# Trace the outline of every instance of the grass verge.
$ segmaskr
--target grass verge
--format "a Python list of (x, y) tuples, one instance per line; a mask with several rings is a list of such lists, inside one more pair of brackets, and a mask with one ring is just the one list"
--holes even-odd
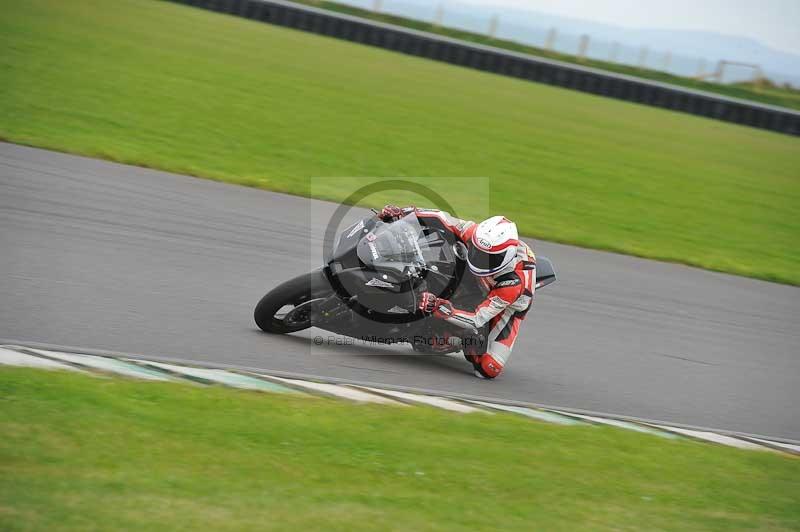
[(800, 460), (766, 452), (743, 451), (684, 440), (668, 440), (612, 428), (551, 426), (508, 415), (459, 415), (422, 407), (361, 406), (327, 399), (287, 397), (211, 387), (146, 382), (17, 368), (0, 369), (0, 526), (4, 530), (166, 530), (179, 529), (242, 530), (265, 529), (306, 530), (502, 530), (669, 529), (680, 530), (793, 529), (800, 521)]
[[(328, 187), (314, 187), (315, 196), (335, 200), (369, 176), (424, 176), (452, 189), (459, 216), (476, 215), (470, 192), (458, 179), (440, 176), (486, 176), (493, 180), (489, 196), (492, 211), (512, 217), (528, 236), (687, 264), (787, 283), (800, 284), (800, 142), (797, 138), (517, 80), (168, 3), (140, 0), (63, 2), (56, 0), (33, 0), (22, 3), (0, 0), (0, 47), (0, 138), (22, 143), (308, 196), (310, 177), (331, 176)], [(372, 205), (405, 199), (384, 195), (368, 198)]]

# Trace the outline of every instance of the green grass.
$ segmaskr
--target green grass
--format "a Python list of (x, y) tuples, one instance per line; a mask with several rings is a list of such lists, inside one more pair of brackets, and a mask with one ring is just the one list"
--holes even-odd
[(748, 82), (732, 84), (721, 84), (684, 77), (657, 70), (592, 59), (580, 59), (575, 55), (558, 52), (509, 40), (494, 38), (481, 34), (449, 27), (443, 27), (424, 21), (383, 13), (376, 13), (370, 10), (324, 0), (291, 0), (297, 3), (309, 5), (360, 17), (463, 40), (562, 61), (652, 80), (720, 94), (727, 96), (796, 109), (800, 109), (800, 90), (780, 87), (770, 84), (760, 87)]
[[(168, 3), (143, 0), (25, 1), (0, 0), (0, 136), (13, 141), (297, 194), (339, 199), (370, 176), (427, 176), (451, 192), (460, 216), (482, 215), (487, 197), (472, 197), (461, 181), (437, 176), (485, 176), (491, 178), (490, 211), (512, 217), (528, 236), (677, 262), (800, 285), (800, 139), (706, 119), (521, 81)], [(310, 177), (337, 177), (311, 189)], [(367, 199), (373, 206), (393, 198), (385, 194)]]
[(16, 368), (0, 370), (0, 529), (5, 530), (349, 530), (671, 530), (796, 529), (800, 520), (800, 460), (772, 453), (745, 451), (682, 440), (671, 440), (609, 428), (552, 426), (509, 415), (456, 414), (420, 407), (362, 406), (318, 398), (296, 398), (197, 386), (154, 383)]

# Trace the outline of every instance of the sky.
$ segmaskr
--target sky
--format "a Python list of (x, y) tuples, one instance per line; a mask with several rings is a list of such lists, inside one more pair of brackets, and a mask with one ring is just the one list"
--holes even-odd
[(703, 30), (726, 34), (753, 38), (773, 48), (800, 55), (800, 0), (575, 0), (460, 0), (469, 3), (489, 6), (526, 8), (534, 11), (633, 28)]

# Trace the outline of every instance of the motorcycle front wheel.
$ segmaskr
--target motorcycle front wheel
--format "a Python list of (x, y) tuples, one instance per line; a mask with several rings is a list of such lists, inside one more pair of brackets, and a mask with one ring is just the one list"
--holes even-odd
[(255, 307), (254, 316), (255, 321), (259, 328), (266, 332), (276, 334), (285, 334), (299, 331), (311, 327), (311, 317), (314, 306), (319, 300), (328, 296), (332, 291), (331, 287), (321, 271), (317, 270), (297, 277), (281, 284), (266, 294)]

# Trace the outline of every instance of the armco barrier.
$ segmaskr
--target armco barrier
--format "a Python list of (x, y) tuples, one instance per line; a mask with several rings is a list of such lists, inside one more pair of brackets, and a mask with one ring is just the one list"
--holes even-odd
[(697, 115), (792, 135), (800, 135), (800, 113), (789, 109), (747, 101), (581, 66), (463, 41), (280, 0), (169, 0), (176, 2), (269, 23), (360, 43), (494, 73), (643, 104)]

